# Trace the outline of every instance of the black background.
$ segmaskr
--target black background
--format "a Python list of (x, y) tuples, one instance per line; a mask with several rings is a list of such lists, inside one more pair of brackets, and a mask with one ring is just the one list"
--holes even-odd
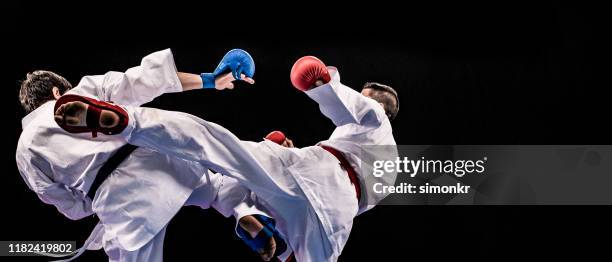
[[(245, 140), (258, 140), (274, 129), (283, 130), (299, 146), (311, 145), (326, 138), (333, 129), (332, 123), (321, 115), (315, 103), (291, 87), (289, 73), (292, 63), (302, 55), (314, 55), (339, 68), (343, 83), (358, 89), (366, 80), (390, 84), (398, 90), (401, 103), (400, 113), (393, 124), (397, 144), (610, 144), (609, 105), (605, 90), (610, 86), (596, 81), (602, 53), (598, 46), (597, 7), (557, 3), (457, 4), (339, 4), (298, 2), (291, 6), (280, 4), (245, 5), (228, 1), (225, 5), (169, 3), (125, 6), (116, 2), (76, 6), (58, 6), (54, 4), (20, 4), (10, 7), (3, 29), (6, 59), (2, 71), (4, 92), (2, 112), (16, 112), (9, 116), (12, 126), (6, 133), (4, 171), (0, 177), (3, 206), (1, 240), (84, 240), (95, 223), (93, 219), (70, 221), (57, 212), (54, 207), (42, 204), (21, 180), (12, 156), (21, 130), (20, 122), (24, 114), (17, 100), (19, 82), (29, 70), (42, 69), (55, 71), (76, 85), (82, 76), (124, 70), (137, 64), (145, 54), (172, 47), (179, 71), (198, 73), (212, 71), (225, 52), (233, 47), (249, 50), (257, 64), (254, 86), (239, 85), (235, 90), (219, 92), (210, 90), (164, 95), (148, 106), (188, 112), (223, 125)], [(354, 229), (340, 261), (472, 258), (516, 258), (584, 256), (604, 253), (612, 229), (606, 207), (550, 206), (381, 206), (355, 219)], [(170, 224), (164, 248), (166, 261), (193, 260), (258, 261), (232, 233), (233, 220), (222, 218), (216, 211), (185, 207)], [(105, 260), (104, 252), (86, 252), (81, 261)]]

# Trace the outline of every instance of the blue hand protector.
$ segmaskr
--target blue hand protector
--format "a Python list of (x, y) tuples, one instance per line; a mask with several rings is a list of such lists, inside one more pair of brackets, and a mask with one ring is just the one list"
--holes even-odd
[(234, 78), (240, 80), (242, 74), (252, 78), (255, 72), (255, 63), (253, 59), (250, 54), (243, 50), (239, 49), (232, 49), (224, 56), (219, 64), (213, 73), (202, 73), (201, 76), (203, 83), (203, 88), (215, 88), (215, 78), (220, 75), (229, 71), (231, 71)]

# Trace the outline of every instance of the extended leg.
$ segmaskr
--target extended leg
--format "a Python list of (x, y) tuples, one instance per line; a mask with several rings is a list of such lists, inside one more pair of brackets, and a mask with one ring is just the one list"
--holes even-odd
[[(285, 173), (283, 162), (266, 145), (240, 140), (228, 130), (216, 124), (185, 113), (161, 110), (151, 108), (129, 107), (123, 108), (93, 99), (74, 96), (74, 100), (58, 101), (56, 105), (55, 117), (61, 127), (70, 132), (77, 133), (85, 131), (94, 133), (100, 130), (113, 129), (105, 134), (116, 134), (130, 144), (153, 149), (161, 153), (189, 160), (196, 161), (224, 175), (232, 176), (248, 187), (259, 196), (266, 198), (276, 194), (281, 194), (286, 197), (299, 196), (298, 187), (293, 177), (281, 175)], [(115, 114), (122, 120), (118, 126), (100, 128), (98, 122), (106, 122), (101, 119)], [(92, 119), (90, 116), (90, 111), (98, 112)], [(111, 137), (101, 137), (100, 139), (114, 139)], [(84, 114), (88, 116), (78, 117)]]
[(130, 144), (150, 148), (166, 154), (189, 160), (196, 161), (222, 174), (236, 178), (259, 196), (264, 196), (277, 193), (290, 194), (296, 188), (296, 183), (291, 176), (275, 176), (270, 174), (284, 174), (283, 163), (269, 149), (266, 145), (240, 140), (228, 130), (216, 124), (185, 113), (148, 108), (134, 108), (128, 107), (129, 123), (127, 127), (120, 135)]

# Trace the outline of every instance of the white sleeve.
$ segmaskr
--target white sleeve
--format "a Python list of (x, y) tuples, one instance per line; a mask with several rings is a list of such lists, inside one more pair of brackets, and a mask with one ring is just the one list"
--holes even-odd
[(103, 75), (86, 76), (82, 78), (78, 85), (68, 93), (90, 96), (101, 100), (108, 101), (123, 105), (138, 106), (151, 101), (155, 98), (165, 93), (182, 92), (182, 86), (177, 74), (177, 71), (172, 53), (169, 48), (151, 54), (143, 58), (140, 65), (129, 69), (124, 73), (111, 71)]
[(384, 110), (380, 104), (374, 100), (364, 96), (352, 89), (340, 83), (340, 75), (334, 67), (328, 67), (332, 78), (330, 82), (324, 85), (312, 89), (305, 92), (308, 96), (319, 104), (321, 112), (337, 126), (341, 126), (347, 124), (356, 124), (366, 126), (379, 126), (386, 117)]
[(55, 206), (59, 211), (67, 217), (73, 220), (77, 220), (87, 216), (93, 214), (91, 201), (82, 191), (71, 188), (63, 184), (52, 181), (52, 180), (33, 164), (25, 162), (25, 159), (21, 159), (18, 154), (17, 160), (18, 167), (21, 174), (29, 188), (33, 190), (44, 203), (51, 204)]

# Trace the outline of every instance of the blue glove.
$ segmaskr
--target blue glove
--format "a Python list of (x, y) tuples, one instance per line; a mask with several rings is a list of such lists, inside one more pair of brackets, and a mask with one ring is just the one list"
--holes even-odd
[(215, 78), (220, 75), (229, 71), (231, 71), (234, 78), (240, 80), (242, 74), (252, 78), (255, 72), (255, 63), (253, 59), (250, 54), (243, 50), (239, 49), (233, 49), (226, 53), (213, 73), (202, 73), (201, 76), (203, 83), (203, 88), (215, 88)]

